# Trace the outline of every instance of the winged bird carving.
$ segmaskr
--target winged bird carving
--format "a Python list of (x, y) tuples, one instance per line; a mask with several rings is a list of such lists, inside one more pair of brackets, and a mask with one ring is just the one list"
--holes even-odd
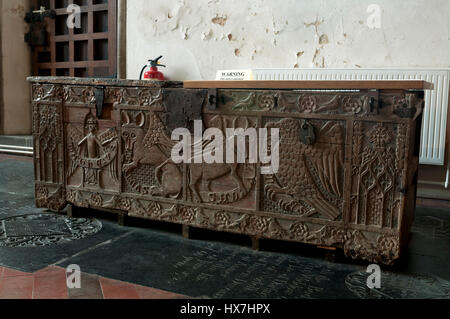
[(279, 147), (280, 157), (280, 166), (277, 173), (266, 177), (265, 193), (268, 198), (276, 203), (281, 209), (305, 216), (321, 215), (333, 220), (337, 219), (341, 214), (342, 206), (342, 186), (344, 162), (344, 128), (339, 122), (333, 121), (324, 122), (318, 121), (313, 125), (317, 136), (315, 142), (308, 145), (302, 143), (300, 133), (302, 122), (298, 119), (287, 118), (277, 122), (270, 122), (266, 124), (265, 128), (280, 128), (280, 143)]

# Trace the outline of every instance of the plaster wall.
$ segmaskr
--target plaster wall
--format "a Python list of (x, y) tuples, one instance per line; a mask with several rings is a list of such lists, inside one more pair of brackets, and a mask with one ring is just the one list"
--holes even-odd
[(216, 69), (257, 68), (309, 68), (314, 67), (329, 68), (450, 67), (450, 1), (446, 0), (317, 0), (160, 0), (127, 0), (127, 78), (138, 78), (140, 69), (147, 59), (163, 55), (162, 63), (168, 66), (163, 72), (172, 80), (215, 79)]

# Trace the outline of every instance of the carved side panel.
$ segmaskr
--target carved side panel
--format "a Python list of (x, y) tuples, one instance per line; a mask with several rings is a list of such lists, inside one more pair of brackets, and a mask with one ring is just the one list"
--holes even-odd
[(354, 126), (352, 164), (352, 186), (350, 223), (398, 229), (401, 210), (401, 199), (406, 193), (405, 186), (407, 146), (409, 133), (407, 123), (389, 123), (354, 121)]
[(304, 217), (318, 218), (330, 220), (342, 220), (344, 191), (345, 158), (346, 121), (318, 120), (309, 120), (289, 118), (283, 119), (265, 119), (265, 128), (280, 128), (280, 145), (279, 149), (280, 165), (279, 170), (275, 175), (264, 175), (264, 193), (263, 202), (265, 211)]
[(65, 199), (64, 176), (64, 165), (63, 122), (62, 105), (63, 91), (61, 86), (48, 84), (36, 84), (32, 86), (33, 128), (35, 183), (36, 187), (35, 194), (37, 207), (42, 207), (49, 208), (53, 210), (62, 210), (66, 204)]
[[(117, 129), (114, 121), (105, 120), (100, 120), (96, 117), (94, 109), (85, 107), (67, 110), (72, 113), (77, 113), (76, 118), (84, 118), (81, 123), (74, 122), (66, 124), (67, 175), (66, 173), (67, 185), (71, 188), (77, 188), (90, 190), (94, 192), (108, 191), (119, 192), (119, 175), (118, 170), (119, 160), (119, 145)], [(65, 109), (70, 109), (67, 105)]]

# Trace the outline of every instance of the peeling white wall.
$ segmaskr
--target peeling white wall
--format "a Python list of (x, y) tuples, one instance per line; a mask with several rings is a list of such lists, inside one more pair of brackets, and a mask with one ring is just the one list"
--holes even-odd
[[(215, 79), (216, 69), (319, 67), (346, 68), (415, 67), (450, 67), (450, 0), (324, 0), (318, 1), (302, 0), (127, 0), (127, 78), (138, 78), (141, 67), (148, 59), (163, 55), (162, 63), (169, 67), (162, 70), (168, 78), (174, 80)], [(381, 10), (381, 28), (369, 29), (368, 19), (374, 12), (366, 12), (370, 4), (377, 4)]]

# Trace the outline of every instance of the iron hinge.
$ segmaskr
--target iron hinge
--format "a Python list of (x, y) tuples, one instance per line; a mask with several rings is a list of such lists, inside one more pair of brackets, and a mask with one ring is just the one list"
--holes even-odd
[(207, 103), (209, 111), (210, 110), (216, 110), (217, 106), (217, 89), (208, 89), (208, 98)]
[(96, 104), (96, 114), (98, 118), (101, 118), (103, 111), (104, 97), (104, 93), (105, 87), (101, 86), (94, 88), (94, 93)]
[(195, 89), (165, 89), (163, 92), (163, 101), (166, 111), (166, 127), (171, 131), (177, 128), (186, 128), (193, 134), (195, 120), (202, 120), (202, 112), (203, 106), (208, 95), (208, 90), (204, 89), (199, 90)]
[(381, 102), (380, 104), (379, 90), (376, 89), (370, 90), (368, 92), (369, 105), (368, 114), (376, 115), (378, 114), (378, 110), (380, 107)]

